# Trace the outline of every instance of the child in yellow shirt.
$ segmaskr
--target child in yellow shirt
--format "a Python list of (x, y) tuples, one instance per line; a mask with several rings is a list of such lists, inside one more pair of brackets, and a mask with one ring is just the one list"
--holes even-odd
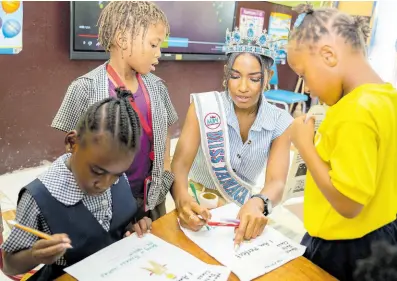
[(357, 261), (371, 255), (371, 242), (383, 240), (393, 245), (397, 244), (397, 107), (397, 92), (392, 85), (383, 82), (370, 66), (366, 58), (366, 40), (370, 31), (360, 18), (355, 18), (331, 8), (313, 10), (310, 5), (300, 5), (297, 10), (301, 12), (290, 35), (288, 50), (288, 63), (295, 72), (303, 78), (311, 93), (330, 107), (324, 120), (316, 134), (314, 143), (314, 123), (312, 119), (306, 122), (305, 116), (296, 119), (290, 129), (291, 139), (306, 163), (308, 170), (304, 203), (304, 223), (307, 233), (301, 242), (307, 247), (305, 256), (340, 280), (352, 280)]

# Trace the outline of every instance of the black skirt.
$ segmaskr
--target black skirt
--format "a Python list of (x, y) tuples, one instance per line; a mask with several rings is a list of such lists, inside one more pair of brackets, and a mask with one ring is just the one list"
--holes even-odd
[(368, 234), (361, 238), (348, 240), (326, 240), (319, 238), (313, 237), (306, 233), (303, 238), (301, 244), (307, 247), (304, 256), (305, 257), (329, 273), (340, 281), (350, 281), (354, 280), (353, 275), (356, 268), (356, 264), (358, 260), (365, 259), (371, 255), (371, 244), (376, 241), (384, 241), (392, 245), (397, 245), (397, 220), (396, 220)]

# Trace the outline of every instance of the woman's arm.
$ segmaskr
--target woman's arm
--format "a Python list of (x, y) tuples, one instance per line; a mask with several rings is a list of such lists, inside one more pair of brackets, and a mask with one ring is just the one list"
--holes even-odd
[[(287, 128), (280, 136), (279, 136), (273, 140), (270, 150), (270, 153), (267, 166), (265, 186), (260, 193), (266, 196), (271, 200), (272, 204), (276, 205), (280, 200), (282, 196), (289, 168), (290, 149), (291, 144)], [(265, 206), (262, 199), (254, 197), (245, 203), (240, 210), (238, 217), (240, 220), (240, 225), (236, 232), (234, 243), (237, 249), (244, 238), (247, 239), (255, 238), (262, 233), (267, 222), (267, 218), (263, 215)]]
[(187, 196), (191, 196), (188, 193), (188, 175), (195, 157), (197, 153), (200, 143), (200, 133), (199, 124), (196, 115), (194, 103), (191, 103), (189, 107), (187, 115), (175, 152), (171, 166), (171, 169), (175, 176), (174, 183), (171, 192), (174, 199), (176, 203)]
[[(210, 219), (211, 215), (209, 211), (195, 202), (188, 192), (188, 175), (200, 144), (200, 137), (199, 126), (195, 111), (194, 103), (192, 103), (189, 108), (183, 129), (177, 145), (171, 166), (172, 172), (174, 173), (175, 177), (171, 193), (174, 199), (180, 221), (183, 226), (191, 229), (197, 231), (204, 226), (206, 220)], [(198, 217), (199, 214), (202, 218)]]
[(280, 202), (285, 186), (290, 164), (290, 155), (291, 143), (287, 129), (283, 134), (274, 140), (272, 144), (270, 149), (270, 153), (267, 165), (266, 172), (265, 186), (260, 193), (268, 197), (274, 206)]

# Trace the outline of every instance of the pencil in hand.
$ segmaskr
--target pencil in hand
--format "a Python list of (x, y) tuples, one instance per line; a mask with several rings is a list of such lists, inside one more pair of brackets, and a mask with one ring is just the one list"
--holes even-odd
[[(200, 202), (198, 198), (196, 189), (194, 185), (195, 184), (190, 183), (189, 185), (194, 195), (196, 201), (199, 206), (200, 204)], [(206, 225), (207, 230), (210, 230), (209, 226), (206, 223), (205, 227)]]
[(8, 220), (7, 222), (11, 225), (20, 229), (36, 236), (42, 239), (49, 240), (53, 239), (52, 238), (52, 236), (50, 235), (35, 229), (22, 225), (13, 220)]

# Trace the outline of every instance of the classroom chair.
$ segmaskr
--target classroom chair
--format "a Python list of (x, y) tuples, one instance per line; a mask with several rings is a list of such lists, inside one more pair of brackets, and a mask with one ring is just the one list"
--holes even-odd
[[(279, 82), (277, 66), (275, 62), (271, 68), (274, 72), (269, 84), (269, 88), (264, 94), (268, 102), (281, 105), (290, 113), (295, 103), (301, 104), (303, 113), (306, 113), (306, 101), (308, 100), (308, 96), (304, 94), (304, 86), (300, 87), (303, 83), (303, 79), (299, 77), (297, 85), (294, 92), (291, 91), (278, 89), (278, 80)], [(298, 94), (299, 88), (302, 88), (302, 92)], [(270, 88), (273, 86), (273, 89)]]

